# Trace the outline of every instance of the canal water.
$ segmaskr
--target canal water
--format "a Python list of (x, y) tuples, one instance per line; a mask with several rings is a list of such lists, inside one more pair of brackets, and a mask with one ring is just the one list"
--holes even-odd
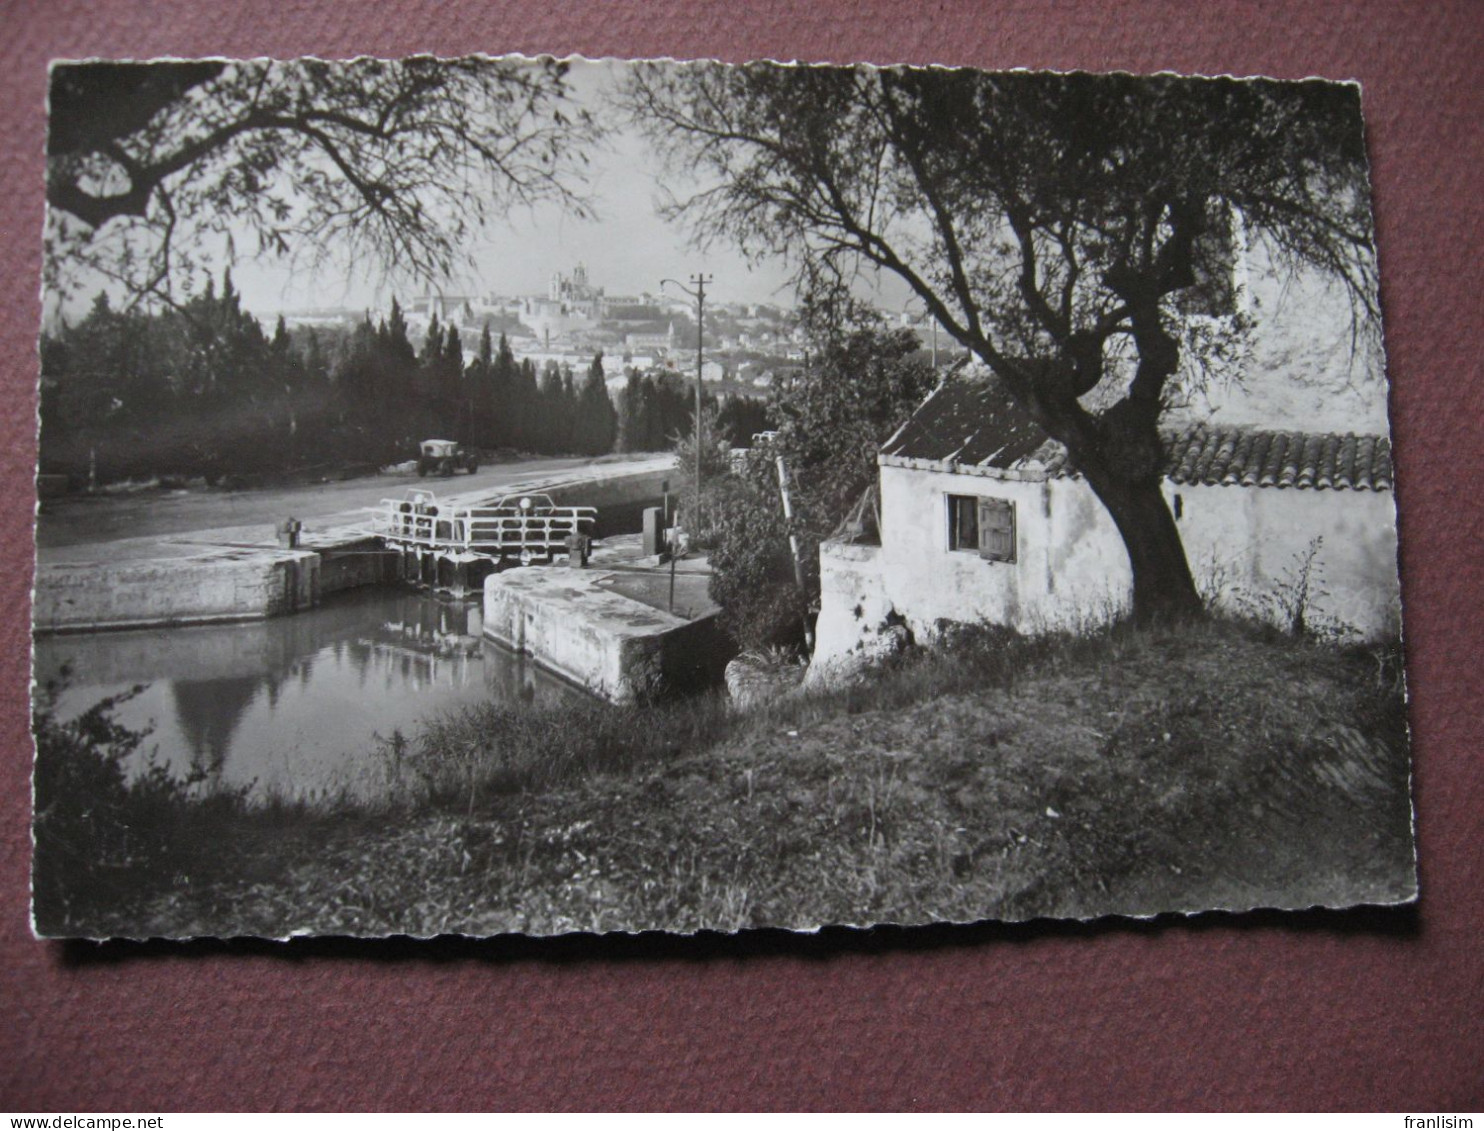
[(36, 678), (42, 685), (67, 673), (58, 699), (58, 717), (72, 718), (103, 698), (145, 684), (144, 691), (116, 707), (115, 720), (132, 729), (151, 729), (139, 751), (181, 776), (200, 769), (211, 783), (250, 788), (252, 795), (301, 798), (346, 791), (372, 798), (385, 786), (386, 765), (377, 747), (396, 732), (411, 736), (420, 721), (491, 699), (512, 705), (560, 706), (590, 701), (586, 693), (536, 667), (529, 657), (516, 654), (482, 638), (479, 603), (453, 603), (406, 589), (372, 588), (341, 594), (302, 614), (240, 624), (38, 637), (35, 644)]

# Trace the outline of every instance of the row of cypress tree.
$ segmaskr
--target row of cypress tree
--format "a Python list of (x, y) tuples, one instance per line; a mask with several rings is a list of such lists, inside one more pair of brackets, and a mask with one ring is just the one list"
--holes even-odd
[[(564, 365), (515, 359), (506, 335), (485, 326), (469, 361), (458, 325), (432, 318), (418, 349), (398, 301), (376, 322), (368, 315), (350, 328), (303, 327), (290, 331), (281, 317), (270, 336), (243, 306), (228, 271), (219, 291), (211, 281), (196, 295), (164, 311), (116, 310), (102, 293), (84, 318), (42, 337), (42, 470), (96, 481), (163, 476), (243, 477), (305, 468), (400, 462), (413, 457), (418, 440), (439, 437), (487, 450), (589, 455), (669, 449), (694, 426), (694, 386), (680, 373), (629, 374), (615, 404), (609, 396), (601, 351), (581, 375)], [(718, 421), (739, 446), (767, 424), (762, 405), (744, 398), (725, 398)]]
[(496, 344), (488, 324), (483, 328), (475, 357), (465, 365), (463, 343), (457, 326), (432, 317), (420, 352), (412, 347), (402, 309), (394, 299), (389, 315), (373, 327), (368, 316), (354, 331), (334, 381), (348, 404), (359, 406), (362, 427), (376, 432), (381, 441), (405, 450), (419, 437), (439, 436), (482, 448), (509, 448), (546, 454), (565, 453), (597, 455), (613, 450), (618, 416), (607, 392), (602, 354), (597, 354), (579, 384), (571, 368), (550, 361), (540, 372), (531, 359), (517, 361), (503, 332)]
[(580, 380), (568, 367), (516, 361), (503, 334), (496, 343), (486, 325), (474, 358), (466, 364), (459, 328), (432, 320), (419, 351), (412, 345), (400, 304), (374, 324), (368, 316), (351, 329), (288, 329), (281, 317), (270, 337), (245, 309), (228, 273), (219, 292), (211, 281), (201, 293), (163, 311), (116, 310), (102, 293), (84, 318), (42, 337), (42, 471), (102, 481), (156, 475), (223, 477), (339, 463), (385, 463), (412, 458), (418, 440), (437, 436), (484, 448), (597, 455), (613, 450), (618, 428), (617, 412), (607, 392), (601, 353)]

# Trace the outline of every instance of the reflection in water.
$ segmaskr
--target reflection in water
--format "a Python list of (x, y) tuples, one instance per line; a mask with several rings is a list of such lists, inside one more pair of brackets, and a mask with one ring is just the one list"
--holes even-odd
[(486, 700), (555, 706), (587, 700), (584, 693), (535, 667), (528, 657), (515, 655), (483, 639), (479, 605), (452, 604), (410, 591), (376, 589), (341, 595), (306, 613), (248, 624), (42, 637), (36, 640), (36, 677), (45, 684), (68, 666), (71, 673), (59, 703), (60, 717), (72, 717), (103, 697), (145, 683), (146, 691), (118, 707), (116, 718), (127, 727), (152, 729), (141, 750), (181, 776), (193, 769), (206, 772), (210, 781), (293, 797), (346, 787), (363, 794), (374, 793), (383, 777), (376, 739), (415, 730), (419, 721)]
[[(235, 676), (223, 678), (174, 680), (170, 684), (177, 724), (185, 743), (191, 767), (202, 772), (211, 780), (219, 780), (234, 734), (244, 713), (259, 692), (260, 681), (252, 676)], [(269, 706), (271, 711), (275, 699), (270, 686)]]

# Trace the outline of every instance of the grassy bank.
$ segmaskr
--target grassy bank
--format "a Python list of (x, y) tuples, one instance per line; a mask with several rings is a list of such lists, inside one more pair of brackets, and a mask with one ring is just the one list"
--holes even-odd
[(919, 653), (849, 689), (736, 714), (717, 696), (668, 705), (545, 713), (482, 708), (379, 751), (399, 788), (378, 807), (217, 804), (210, 836), (178, 837), (156, 875), (80, 922), (42, 923), (43, 929), (136, 934), (414, 933), (722, 928), (1028, 917), (1397, 901), (1413, 891), (1404, 701), (1399, 652), (1328, 647), (1223, 622), (1173, 632), (1120, 629), (1092, 638), (1031, 641), (971, 631), (937, 654)]

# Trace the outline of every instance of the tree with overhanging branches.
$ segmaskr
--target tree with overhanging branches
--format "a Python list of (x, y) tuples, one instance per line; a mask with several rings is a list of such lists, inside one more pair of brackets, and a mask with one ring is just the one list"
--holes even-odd
[(331, 261), (404, 279), (441, 280), (466, 259), (468, 246), (485, 221), (515, 208), (553, 200), (583, 214), (584, 150), (595, 135), (590, 116), (569, 102), (565, 64), (551, 59), (276, 60), (55, 64), (51, 72), (47, 178), (46, 282), (61, 294), (108, 278), (134, 302), (173, 303), (183, 278), (215, 265), (229, 242), (303, 266)]
[(676, 171), (703, 178), (697, 191), (671, 200), (667, 212), (690, 223), (700, 242), (731, 240), (755, 256), (792, 256), (802, 280), (847, 279), (864, 266), (902, 279), (932, 318), (991, 371), (1006, 391), (1067, 453), (1117, 525), (1133, 571), (1133, 615), (1140, 620), (1197, 616), (1201, 606), (1173, 517), (1160, 491), (1161, 419), (1177, 389), (1182, 353), (1191, 349), (1191, 301), (1229, 269), (1230, 241), (1218, 238), (1236, 216), (1251, 239), (1265, 241), (1277, 265), (1326, 273), (1349, 290), (1356, 328), (1375, 327), (1376, 288), (1369, 195), (1357, 87), (1322, 83), (868, 67), (691, 64), (638, 66), (623, 95), (626, 107)]

